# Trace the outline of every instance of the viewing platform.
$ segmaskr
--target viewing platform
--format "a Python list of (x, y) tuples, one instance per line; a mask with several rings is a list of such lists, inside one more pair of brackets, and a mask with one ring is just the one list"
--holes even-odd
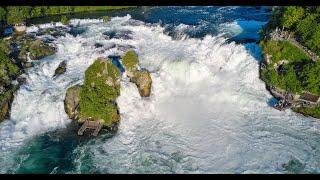
[(101, 120), (96, 121), (92, 121), (91, 118), (88, 118), (83, 124), (81, 127), (78, 131), (78, 135), (81, 136), (82, 136), (87, 129), (92, 129), (95, 131), (91, 134), (94, 136), (97, 136), (100, 130), (102, 129), (103, 125), (103, 121)]

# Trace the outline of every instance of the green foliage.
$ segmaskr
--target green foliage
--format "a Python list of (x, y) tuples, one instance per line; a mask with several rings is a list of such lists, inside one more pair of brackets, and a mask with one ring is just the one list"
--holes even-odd
[(75, 6), (74, 8), (74, 12), (78, 12), (91, 11), (97, 11), (112, 10), (122, 9), (129, 8), (129, 6)]
[(320, 63), (318, 62), (311, 62), (302, 66), (302, 68), (300, 72), (298, 72), (298, 75), (300, 79), (302, 86), (308, 91), (314, 94), (320, 94)]
[(2, 7), (0, 7), (0, 21), (3, 20), (7, 19), (6, 18), (6, 10)]
[(32, 8), (30, 14), (31, 17), (39, 17), (43, 15), (43, 10), (41, 6), (36, 6)]
[(40, 17), (48, 15), (67, 14), (78, 12), (98, 11), (115, 10), (128, 8), (131, 6), (8, 6), (6, 7), (7, 11), (6, 12), (4, 8), (0, 7), (0, 20), (6, 18), (8, 24), (15, 24), (24, 22), (28, 19), (31, 18)]
[(136, 67), (136, 66), (138, 63), (138, 58), (137, 54), (133, 51), (128, 51), (122, 58), (122, 63), (126, 70), (133, 71), (135, 71)]
[(312, 14), (310, 14), (305, 18), (298, 22), (297, 27), (296, 25), (296, 30), (300, 37), (302, 41), (302, 42), (306, 42), (312, 35), (314, 31), (314, 28), (309, 28), (312, 27), (317, 27), (316, 15)]
[(262, 48), (264, 53), (266, 53), (273, 56), (271, 58), (273, 64), (278, 62), (281, 60), (285, 59), (291, 62), (298, 61), (306, 60), (311, 61), (311, 60), (304, 52), (294, 45), (287, 41), (262, 41), (261, 40), (260, 45)]
[[(105, 122), (105, 126), (110, 126), (112, 122), (120, 119), (117, 116), (117, 107), (115, 102), (116, 98), (120, 95), (120, 86), (118, 82), (120, 77), (120, 73), (117, 67), (112, 64), (110, 60), (98, 59), (86, 70), (84, 83), (80, 91), (80, 105), (81, 115), (87, 117), (91, 117), (95, 120), (103, 119)], [(112, 81), (115, 86), (111, 86), (106, 83), (106, 81)]]
[(30, 18), (30, 13), (31, 7), (27, 6), (8, 6), (7, 9), (7, 23), (10, 24), (14, 24), (21, 23), (25, 22), (27, 18)]
[[(286, 41), (262, 41), (260, 44), (264, 53), (271, 55), (271, 61), (268, 65), (266, 71), (261, 71), (261, 76), (267, 83), (290, 92), (296, 93), (300, 93), (304, 91), (310, 92), (314, 94), (320, 94), (320, 62), (314, 62), (305, 55), (300, 49)], [(278, 74), (275, 69), (275, 64), (284, 59), (288, 61), (288, 63), (284, 65), (284, 74)]]
[(284, 11), (282, 19), (282, 25), (287, 28), (291, 28), (303, 17), (304, 13), (304, 9), (301, 7), (293, 6), (289, 6), (284, 8)]
[(12, 63), (5, 53), (1, 49), (0, 52), (0, 84), (9, 85), (13, 77), (14, 79), (19, 73), (19, 69), (16, 65)]
[(283, 77), (285, 84), (285, 90), (291, 92), (296, 92), (300, 93), (302, 90), (301, 83), (298, 78), (297, 72), (294, 70), (294, 66), (291, 65), (293, 64), (287, 64), (285, 68), (285, 72), (283, 76)]
[(314, 30), (312, 36), (311, 34), (311, 38), (310, 38), (306, 41), (306, 45), (314, 52), (316, 52), (319, 56), (320, 54), (320, 24), (318, 24)]
[(10, 48), (10, 41), (8, 41), (4, 39), (0, 39), (0, 50), (4, 52), (5, 52), (8, 56), (11, 51)]
[(320, 56), (320, 27), (320, 7), (314, 6), (288, 6), (286, 7), (278, 7), (273, 9), (273, 13), (270, 17), (268, 24), (263, 28), (261, 35), (263, 36), (268, 34), (269, 32), (277, 27), (284, 27), (285, 29), (290, 30), (301, 43)]
[(70, 23), (70, 20), (65, 16), (61, 16), (61, 20), (60, 20), (62, 24), (66, 25)]
[(49, 14), (59, 14), (60, 12), (60, 6), (50, 6), (48, 7), (49, 11)]

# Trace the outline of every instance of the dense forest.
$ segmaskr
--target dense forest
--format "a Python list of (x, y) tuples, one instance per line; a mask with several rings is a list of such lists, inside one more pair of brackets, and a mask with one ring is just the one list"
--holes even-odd
[(113, 10), (119, 9), (128, 8), (128, 6), (8, 6), (6, 7), (0, 7), (0, 21), (6, 22), (8, 24), (17, 24), (25, 22), (28, 19), (32, 18), (45, 16), (49, 15), (64, 14), (70, 14), (78, 12), (92, 11)]

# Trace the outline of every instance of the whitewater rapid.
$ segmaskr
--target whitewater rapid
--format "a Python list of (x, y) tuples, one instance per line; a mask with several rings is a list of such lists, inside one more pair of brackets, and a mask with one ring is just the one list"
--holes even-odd
[[(56, 54), (38, 61), (35, 66), (26, 72), (27, 84), (23, 85), (17, 93), (12, 106), (11, 119), (0, 124), (0, 172), (14, 172), (26, 157), (20, 157), (20, 162), (16, 164), (15, 153), (27, 140), (43, 133), (66, 127), (71, 122), (64, 111), (63, 101), (67, 87), (83, 82), (85, 69), (97, 58), (116, 54), (120, 55), (129, 49), (133, 49), (139, 54), (139, 67), (148, 69), (151, 73), (152, 81), (152, 92), (150, 98), (141, 98), (135, 85), (123, 77), (121, 81), (121, 93), (117, 100), (121, 117), (121, 121), (118, 132), (111, 138), (102, 136), (80, 145), (73, 151), (75, 158), (73, 163), (75, 168), (69, 173), (87, 173), (89, 167), (100, 173), (284, 173), (282, 165), (292, 159), (296, 159), (305, 164), (304, 172), (320, 172), (320, 122), (316, 119), (304, 117), (291, 111), (280, 112), (270, 107), (267, 103), (272, 97), (266, 90), (263, 82), (258, 77), (258, 63), (261, 52), (257, 44), (242, 44), (226, 43), (225, 37), (208, 35), (202, 38), (189, 38), (183, 33), (187, 27), (183, 25), (177, 28), (179, 37), (174, 39), (166, 33), (164, 28), (158, 24), (147, 24), (133, 19), (128, 15), (123, 17), (113, 17), (110, 22), (105, 23), (100, 20), (83, 20), (73, 19), (71, 24), (78, 25), (86, 30), (82, 35), (74, 36), (67, 34), (52, 41), (59, 48)], [(67, 72), (55, 79), (51, 77), (61, 61), (67, 61)], [(126, 36), (109, 39), (102, 34), (108, 31), (123, 32)], [(28, 27), (28, 33), (39, 30), (35, 27)], [(95, 48), (95, 43), (101, 43), (103, 47)], [(50, 27), (49, 23), (40, 28)], [(226, 28), (232, 27), (229, 23)]]

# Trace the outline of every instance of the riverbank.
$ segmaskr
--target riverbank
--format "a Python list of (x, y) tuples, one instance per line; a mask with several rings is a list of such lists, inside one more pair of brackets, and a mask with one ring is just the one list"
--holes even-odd
[[(276, 19), (270, 20), (266, 27), (263, 30), (264, 34), (262, 34), (263, 38), (259, 43), (263, 53), (263, 60), (260, 65), (260, 78), (266, 83), (266, 87), (273, 96), (279, 100), (278, 104), (274, 105), (276, 109), (283, 110), (290, 108), (294, 111), (302, 114), (306, 116), (311, 116), (316, 118), (320, 118), (320, 81), (318, 77), (320, 77), (320, 65), (319, 58), (316, 53), (313, 52), (298, 41), (299, 37), (299, 32), (295, 32), (295, 28), (291, 29), (280, 30), (281, 23), (280, 21), (282, 18), (282, 22), (286, 22), (286, 18), (290, 17), (279, 17)], [(275, 10), (271, 19), (278, 14), (284, 14), (278, 11), (282, 11), (286, 12), (287, 8)], [(272, 23), (278, 26), (270, 25)]]

